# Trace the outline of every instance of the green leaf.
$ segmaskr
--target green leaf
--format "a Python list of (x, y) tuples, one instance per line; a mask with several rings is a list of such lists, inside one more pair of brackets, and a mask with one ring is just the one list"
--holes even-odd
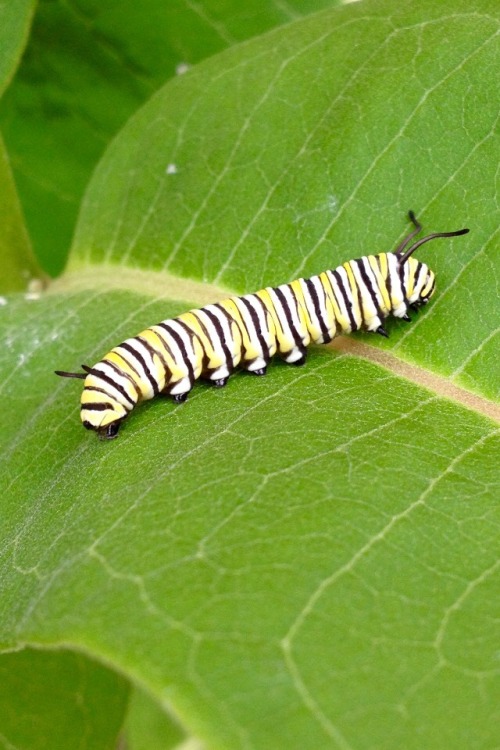
[[(0, 746), (8, 750), (23, 748), (34, 750), (54, 749), (77, 750), (86, 747), (96, 750), (114, 750), (126, 706), (127, 684), (125, 680), (102, 666), (94, 663), (82, 655), (64, 651), (48, 652), (27, 649), (16, 653), (5, 654), (0, 657)], [(106, 702), (107, 712), (101, 710), (102, 702)]]
[[(66, 259), (81, 198), (93, 168), (111, 139), (132, 113), (161, 85), (178, 71), (226, 47), (312, 11), (333, 5), (332, 0), (315, 0), (275, 3), (264, 0), (242, 4), (237, 0), (203, 0), (192, 5), (176, 0), (145, 0), (137, 4), (114, 0), (104, 3), (93, 0), (75, 0), (71, 3), (42, 0), (38, 5), (30, 42), (18, 74), (0, 108), (0, 121), (14, 166), (15, 175), (36, 252), (44, 268), (54, 276), (61, 271)], [(31, 7), (31, 3), (18, 0), (5, 3), (4, 14), (12, 15), (15, 5)]]
[(0, 97), (8, 85), (14, 73), (26, 42), (34, 6), (34, 0), (9, 0), (0, 3)]
[(0, 136), (0, 191), (2, 198), (0, 202), (0, 260), (2, 271), (0, 275), (0, 293), (19, 290), (30, 289), (33, 294), (41, 288), (42, 283), (40, 270), (32, 252), (31, 246), (24, 221), (10, 166), (1, 135)]
[[(0, 193), (2, 197), (0, 204), (0, 293), (27, 288), (30, 279), (39, 275), (39, 269), (33, 257), (9, 163), (3, 140), (0, 133)], [(0, 97), (11, 80), (25, 44), (34, 6), (33, 0), (11, 0), (0, 4)]]
[[(130, 750), (168, 750), (178, 748), (185, 736), (181, 729), (171, 720), (158, 704), (144, 691), (136, 688), (131, 695), (128, 715), (124, 733), (126, 740), (126, 747)], [(193, 746), (192, 748), (185, 747), (185, 750), (199, 750)]]
[[(484, 749), (498, 745), (499, 671), (499, 445), (496, 353), (498, 260), (494, 239), (497, 228), (493, 191), (495, 106), (490, 71), (498, 65), (493, 4), (419, 3), (376, 0), (313, 16), (209, 59), (161, 90), (130, 122), (107, 151), (86, 194), (67, 274), (38, 300), (12, 295), (0, 309), (2, 422), (0, 480), (4, 491), (1, 549), (2, 609), (0, 639), (4, 647), (62, 645), (93, 656), (142, 688), (207, 748)], [(429, 307), (411, 324), (389, 322), (390, 340), (380, 345), (366, 333), (352, 338), (355, 346), (312, 348), (307, 365), (299, 370), (276, 362), (263, 379), (239, 373), (221, 391), (198, 383), (186, 405), (159, 398), (135, 410), (114, 442), (102, 442), (79, 426), (79, 382), (56, 379), (52, 371), (96, 362), (115, 344), (150, 324), (222, 295), (219, 283), (241, 292), (315, 272), (371, 250), (390, 250), (407, 231), (404, 213), (414, 207), (429, 232), (471, 226), (469, 236), (427, 244), (418, 255), (438, 272), (438, 289)], [(124, 736), (141, 726), (140, 709), (132, 707)], [(100, 696), (104, 716), (109, 702)]]

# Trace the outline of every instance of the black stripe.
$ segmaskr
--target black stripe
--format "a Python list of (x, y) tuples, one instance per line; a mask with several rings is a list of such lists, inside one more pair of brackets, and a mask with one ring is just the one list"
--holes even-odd
[[(205, 375), (213, 371), (210, 367), (210, 358), (207, 352), (202, 338), (198, 336), (203, 353), (202, 366), (202, 374)], [(209, 342), (212, 346), (212, 339), (206, 327), (203, 322), (196, 314), (199, 310), (190, 311), (194, 314), (197, 321)]]
[[(356, 293), (357, 297), (361, 320), (361, 326), (364, 322), (363, 303), (363, 297), (361, 289), (359, 283), (357, 282), (353, 267), (352, 266), (352, 261), (347, 262), (351, 268)], [(350, 285), (350, 278), (349, 283)], [(352, 287), (351, 290), (352, 292)]]
[(90, 402), (86, 403), (81, 403), (81, 410), (99, 411), (110, 410), (115, 410), (112, 404), (108, 402)]
[[(138, 399), (142, 399), (142, 394), (139, 387), (132, 376), (127, 372), (114, 363), (104, 358), (103, 362), (117, 373), (117, 375), (124, 377), (130, 382), (136, 392)], [(122, 357), (117, 350), (120, 347), (116, 347), (113, 351), (125, 361), (137, 374), (138, 380), (141, 377), (139, 373), (126, 359)], [(109, 380), (114, 383), (112, 379)]]
[(352, 303), (348, 295), (343, 283), (341, 276), (337, 270), (333, 270), (333, 274), (343, 297), (345, 305), (351, 326), (351, 330), (353, 331), (357, 330), (356, 322), (353, 315), (352, 308)]
[[(319, 299), (314, 283), (309, 279), (303, 279), (313, 304), (316, 315), (319, 322), (324, 342), (331, 339), (328, 327), (324, 321)], [(326, 314), (326, 308), (325, 310), (325, 316)]]
[[(367, 288), (373, 302), (379, 318), (383, 320), (384, 316), (381, 308), (377, 298), (376, 293), (374, 289), (370, 278), (364, 266), (364, 262), (367, 258), (361, 258), (354, 261), (357, 265), (359, 269), (363, 282)], [(363, 315), (363, 309), (361, 306), (361, 311)]]
[[(152, 358), (153, 363), (154, 365), (154, 354), (159, 358), (164, 369), (164, 378), (166, 383), (167, 377), (167, 373), (170, 371), (166, 361), (161, 350), (157, 348), (151, 344), (145, 339), (141, 336), (139, 334), (136, 338), (146, 347)], [(159, 342), (162, 342), (162, 339), (151, 329), (147, 329), (157, 337)]]
[(145, 374), (151, 385), (153, 389), (154, 394), (157, 395), (159, 391), (158, 384), (152, 375), (148, 367), (144, 358), (141, 353), (135, 350), (131, 345), (126, 342), (124, 342), (119, 346), (129, 352), (134, 358), (140, 362)]
[(407, 306), (409, 305), (409, 301), (407, 295), (407, 289), (404, 281), (405, 269), (405, 265), (407, 264), (400, 264), (398, 268), (399, 270), (399, 274), (402, 292), (405, 305)]
[[(91, 374), (107, 383), (117, 390), (133, 407), (136, 404), (130, 396), (126, 391), (120, 384), (115, 382), (111, 377), (99, 370), (92, 368), (89, 373)], [(112, 363), (105, 360), (102, 362), (111, 367), (113, 367)], [(118, 374), (122, 375), (123, 374), (118, 368), (114, 367)], [(109, 393), (106, 395), (110, 395)]]
[[(161, 347), (162, 345), (175, 363), (176, 359), (173, 353), (171, 346), (171, 342), (167, 339), (160, 333), (153, 329), (160, 327), (165, 328), (164, 324), (160, 323), (148, 329), (150, 331), (154, 334), (160, 343)], [(162, 351), (154, 349), (155, 353), (158, 355), (161, 360), (166, 372), (170, 372), (170, 367), (167, 362)], [(170, 331), (167, 332), (170, 334)]]
[[(339, 320), (337, 319), (336, 314), (334, 302), (340, 308), (340, 304), (336, 293), (329, 275), (332, 271), (325, 271), (324, 273), (325, 281), (322, 280), (320, 276), (317, 277), (323, 289), (325, 296), (325, 300), (328, 298), (332, 304), (335, 328), (335, 335), (338, 333), (342, 334), (343, 330), (342, 326)], [(326, 282), (331, 290), (331, 297), (326, 288)], [(325, 305), (326, 307), (326, 300)]]
[[(142, 377), (137, 367), (132, 363), (122, 354), (121, 354), (119, 350), (122, 345), (121, 343), (113, 350), (115, 354), (117, 354), (127, 365), (131, 369), (132, 369), (139, 381)], [(114, 366), (117, 371), (125, 375), (129, 375), (124, 371), (123, 371), (117, 366), (113, 363), (108, 360), (105, 362), (111, 366)]]
[[(164, 328), (166, 332), (170, 335), (177, 345), (181, 352), (182, 356), (182, 361), (185, 365), (188, 371), (188, 375), (191, 385), (193, 384), (195, 380), (193, 367), (188, 355), (184, 342), (179, 334), (173, 329), (168, 326), (169, 325), (161, 322), (158, 326)], [(169, 351), (176, 365), (180, 366), (173, 354), (172, 350)]]
[[(239, 299), (245, 306), (249, 312), (263, 355), (264, 359), (269, 359), (269, 354), (270, 350), (263, 336), (258, 316), (250, 302), (241, 296)], [(255, 295), (253, 295), (260, 303), (264, 311), (264, 317), (267, 318), (268, 312), (262, 300)], [(252, 336), (251, 336), (247, 326), (245, 325), (250, 341), (252, 340)]]
[(215, 328), (221, 344), (224, 354), (226, 358), (226, 366), (230, 372), (233, 368), (233, 360), (226, 342), (222, 325), (220, 321), (215, 314), (205, 307), (200, 309), (200, 313), (201, 312), (207, 315), (207, 316), (211, 321)]
[[(164, 356), (162, 351), (145, 339), (141, 336), (136, 336), (138, 342), (139, 340), (143, 346), (145, 346), (148, 351), (151, 355), (151, 359), (156, 355), (162, 364), (166, 374), (168, 368), (167, 363)], [(160, 343), (163, 343), (163, 339), (162, 339), (150, 328), (146, 329), (151, 332), (157, 338)]]
[(176, 318), (176, 322), (183, 327), (193, 340), (194, 336), (197, 338), (200, 344), (202, 351), (202, 360), (201, 367), (203, 373), (208, 368), (209, 359), (204, 347), (203, 342), (197, 332), (190, 328), (188, 324), (180, 319)]
[(413, 284), (415, 288), (420, 280), (420, 276), (423, 269), (423, 263), (417, 260), (417, 264), (413, 278), (414, 279)]
[[(220, 310), (226, 318), (228, 322), (229, 328), (231, 332), (231, 336), (233, 336), (232, 329), (232, 324), (234, 323), (238, 329), (240, 333), (243, 345), (244, 335), (240, 324), (237, 318), (233, 317), (232, 313), (224, 308), (220, 303), (215, 303), (213, 306)], [(238, 315), (241, 319), (241, 312), (238, 310)], [(233, 300), (233, 304), (237, 307), (235, 308), (238, 309), (235, 302)], [(243, 352), (241, 350), (240, 355), (242, 356)], [(245, 329), (248, 330), (245, 325)], [(233, 340), (234, 343), (234, 337)]]
[[(390, 270), (389, 259), (388, 255), (386, 253), (387, 257), (387, 275), (385, 278), (385, 282), (388, 295), (389, 299), (390, 309), (392, 309), (392, 300), (391, 296), (392, 286)], [(381, 273), (382, 275), (382, 265), (380, 260), (379, 265)], [(379, 256), (376, 256), (378, 260)]]
[(273, 288), (273, 290), (276, 295), (279, 299), (285, 313), (286, 318), (293, 336), (295, 343), (299, 348), (303, 348), (303, 340), (294, 325), (292, 315), (286, 298), (283, 292), (277, 287)]

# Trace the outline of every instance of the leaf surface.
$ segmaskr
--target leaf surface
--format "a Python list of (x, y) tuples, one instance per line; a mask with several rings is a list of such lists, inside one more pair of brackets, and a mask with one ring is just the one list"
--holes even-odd
[[(489, 76), (498, 52), (494, 6), (383, 2), (350, 5), (309, 18), (213, 57), (159, 91), (110, 146), (87, 191), (67, 273), (42, 299), (28, 301), (13, 294), (0, 310), (3, 429), (0, 433), (0, 484), (6, 488), (0, 552), (4, 613), (0, 621), (3, 646), (65, 644), (103, 661), (143, 688), (208, 748), (442, 749), (485, 750), (498, 744), (499, 654), (499, 430), (492, 418), (498, 410), (497, 216), (493, 190), (495, 110)], [(273, 363), (265, 379), (239, 373), (221, 391), (197, 383), (186, 405), (159, 398), (134, 410), (115, 442), (101, 442), (78, 425), (80, 383), (56, 379), (51, 371), (95, 363), (115, 344), (153, 323), (214, 298), (219, 285), (240, 292), (314, 273), (370, 250), (391, 250), (406, 232), (404, 213), (411, 206), (431, 231), (471, 227), (469, 236), (427, 244), (419, 255), (439, 273), (436, 297), (412, 325), (390, 321), (388, 343), (359, 333), (366, 355), (313, 347), (304, 369)], [(481, 396), (484, 414), (440, 395), (439, 382), (453, 383)], [(436, 378), (434, 391), (391, 372), (391, 364), (404, 361)], [(377, 345), (389, 356), (386, 368), (368, 360)]]

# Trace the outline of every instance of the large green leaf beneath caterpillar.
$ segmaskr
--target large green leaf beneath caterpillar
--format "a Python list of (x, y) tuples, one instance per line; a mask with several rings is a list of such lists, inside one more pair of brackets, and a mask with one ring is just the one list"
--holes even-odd
[(185, 307), (110, 291), (105, 294), (50, 295), (31, 304), (12, 298), (0, 311), (7, 346), (1, 359), (4, 409), (0, 482), (4, 488), (2, 537), (2, 643), (64, 644), (92, 654), (144, 685), (210, 747), (367, 747), (443, 748), (487, 747), (493, 745), (498, 725), (498, 631), (492, 625), (498, 617), (498, 429), (489, 420), (355, 357), (315, 349), (302, 370), (276, 363), (265, 378), (237, 374), (222, 391), (199, 383), (186, 405), (159, 399), (135, 410), (115, 442), (103, 442), (80, 428), (78, 414), (79, 381), (56, 380), (52, 369), (98, 359), (109, 346), (148, 323)]
[[(110, 148), (87, 193), (69, 270), (50, 294), (38, 300), (11, 296), (0, 309), (2, 415), (0, 481), (4, 490), (0, 550), (2, 590), (1, 638), (5, 647), (62, 645), (93, 656), (147, 690), (188, 732), (215, 748), (351, 748), (484, 750), (498, 744), (498, 594), (498, 427), (490, 419), (362, 359), (317, 348), (301, 371), (276, 362), (265, 379), (239, 374), (221, 392), (199, 383), (184, 406), (160, 398), (135, 410), (115, 442), (102, 442), (79, 426), (80, 382), (56, 379), (51, 371), (93, 363), (120, 340), (169, 315), (209, 297), (213, 280), (241, 292), (311, 273), (372, 249), (390, 249), (404, 233), (404, 210), (421, 210), (428, 231), (471, 226), (470, 236), (428, 244), (419, 256), (439, 272), (436, 298), (412, 325), (390, 321), (388, 349), (395, 367), (403, 358), (492, 399), (499, 393), (496, 351), (498, 261), (493, 183), (493, 95), (487, 70), (495, 68), (493, 7), (377, 2), (354, 5), (301, 22), (213, 58), (169, 85), (138, 114)], [(360, 336), (370, 354), (376, 337)], [(483, 400), (484, 411), (494, 414), (495, 403)]]
[[(191, 4), (176, 0), (143, 0), (139, 3), (124, 3), (120, 0), (74, 0), (70, 3), (42, 0), (38, 5), (30, 41), (18, 74), (0, 107), (0, 121), (14, 166), (15, 174), (34, 247), (45, 270), (54, 275), (61, 271), (66, 259), (82, 195), (94, 167), (107, 145), (127, 119), (159, 86), (184, 68), (227, 47), (313, 11), (336, 4), (331, 0), (294, 0), (279, 4), (268, 0), (246, 0), (242, 7), (240, 0), (204, 0)], [(32, 6), (24, 0), (8, 0), (0, 18), (14, 11), (14, 6)], [(0, 74), (2, 60), (0, 46)]]

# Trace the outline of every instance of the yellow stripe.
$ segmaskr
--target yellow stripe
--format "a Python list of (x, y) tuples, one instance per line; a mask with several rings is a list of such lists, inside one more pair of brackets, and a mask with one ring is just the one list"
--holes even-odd
[[(324, 288), (328, 299), (333, 307), (335, 321), (340, 325), (343, 332), (351, 332), (351, 325), (349, 319), (344, 316), (341, 309), (338, 304), (336, 295), (334, 289), (326, 272), (322, 272), (319, 277)], [(328, 288), (331, 290), (331, 294), (327, 293)]]
[[(377, 290), (380, 294), (384, 304), (382, 305), (384, 312), (388, 314), (390, 310), (390, 299), (388, 293), (385, 279), (387, 278), (387, 254), (384, 253), (377, 256), (371, 255), (367, 256), (371, 268), (375, 276), (377, 286)], [(381, 260), (381, 268), (378, 263), (377, 258)]]
[(414, 291), (415, 283), (415, 279), (416, 271), (418, 263), (414, 258), (410, 257), (406, 262), (408, 270), (408, 281), (407, 298), (411, 297)]
[(288, 352), (295, 346), (295, 342), (292, 336), (287, 337), (287, 333), (283, 328), (282, 324), (275, 308), (274, 303), (267, 289), (263, 289), (255, 293), (263, 302), (274, 326), (274, 336), (278, 343), (278, 350), (282, 353)]
[(113, 409), (108, 409), (104, 411), (100, 411), (88, 410), (84, 408), (80, 411), (80, 415), (82, 422), (86, 421), (95, 427), (98, 428), (104, 427), (118, 419), (126, 416), (127, 412), (120, 404), (118, 407)]
[(353, 315), (357, 324), (360, 325), (364, 320), (363, 312), (360, 308), (358, 297), (358, 285), (349, 261), (343, 264), (343, 266), (346, 271), (351, 289), (351, 298)]
[(94, 403), (108, 402), (114, 398), (106, 393), (102, 393), (98, 391), (90, 390), (90, 391), (86, 388), (82, 391), (81, 398), (81, 404)]
[[(152, 329), (150, 328), (142, 331), (137, 338), (142, 338), (151, 346), (154, 351), (153, 353), (148, 352), (152, 359), (153, 371), (151, 374), (158, 384), (158, 388), (160, 392), (163, 390), (166, 384), (166, 374), (165, 367), (159, 355), (156, 351), (159, 347), (158, 342), (158, 338)], [(161, 348), (164, 349), (161, 341)]]
[(169, 342), (170, 337), (168, 331), (157, 326), (152, 326), (149, 330), (160, 343), (160, 346), (148, 338), (151, 344), (157, 348), (161, 348), (161, 352), (165, 360), (167, 366), (170, 371), (171, 375), (168, 385), (189, 375), (189, 370), (183, 362), (179, 363), (170, 352), (165, 341)]
[(177, 319), (186, 323), (199, 337), (206, 355), (208, 358), (208, 368), (214, 370), (227, 363), (223, 354), (218, 355), (215, 351), (210, 338), (204, 331), (204, 324), (197, 318), (198, 310), (193, 310), (180, 315)]
[(196, 315), (196, 309), (182, 314), (177, 317), (177, 319), (187, 324), (190, 329), (198, 336), (201, 341), (202, 345), (208, 356), (210, 356), (211, 351), (213, 355), (213, 348), (210, 339), (205, 333)]
[[(122, 355), (113, 349), (104, 357), (102, 361), (107, 360), (114, 364), (131, 378), (143, 396), (150, 392), (151, 386), (149, 382), (147, 384), (143, 382), (138, 374), (132, 369), (124, 355)], [(137, 394), (132, 385), (128, 382), (127, 378), (124, 378), (124, 382), (120, 383), (134, 400), (137, 398)], [(101, 381), (97, 381), (93, 384), (97, 387), (104, 387)], [(114, 378), (114, 372), (109, 376)], [(90, 382), (85, 384), (91, 385), (91, 380)]]
[[(235, 341), (242, 353), (242, 358), (250, 360), (254, 359), (262, 354), (256, 347), (251, 338), (246, 324), (238, 305), (238, 298), (228, 298), (218, 303), (230, 315), (233, 320), (232, 327), (233, 335), (236, 328), (237, 333), (237, 339), (235, 336)], [(239, 327), (235, 321), (238, 321)]]
[[(320, 331), (315, 328), (304, 294), (303, 288), (299, 278), (290, 283), (290, 287), (297, 301), (297, 310), (300, 323), (305, 332), (311, 336), (311, 334), (316, 338), (320, 335)], [(307, 344), (307, 339), (305, 343)]]

